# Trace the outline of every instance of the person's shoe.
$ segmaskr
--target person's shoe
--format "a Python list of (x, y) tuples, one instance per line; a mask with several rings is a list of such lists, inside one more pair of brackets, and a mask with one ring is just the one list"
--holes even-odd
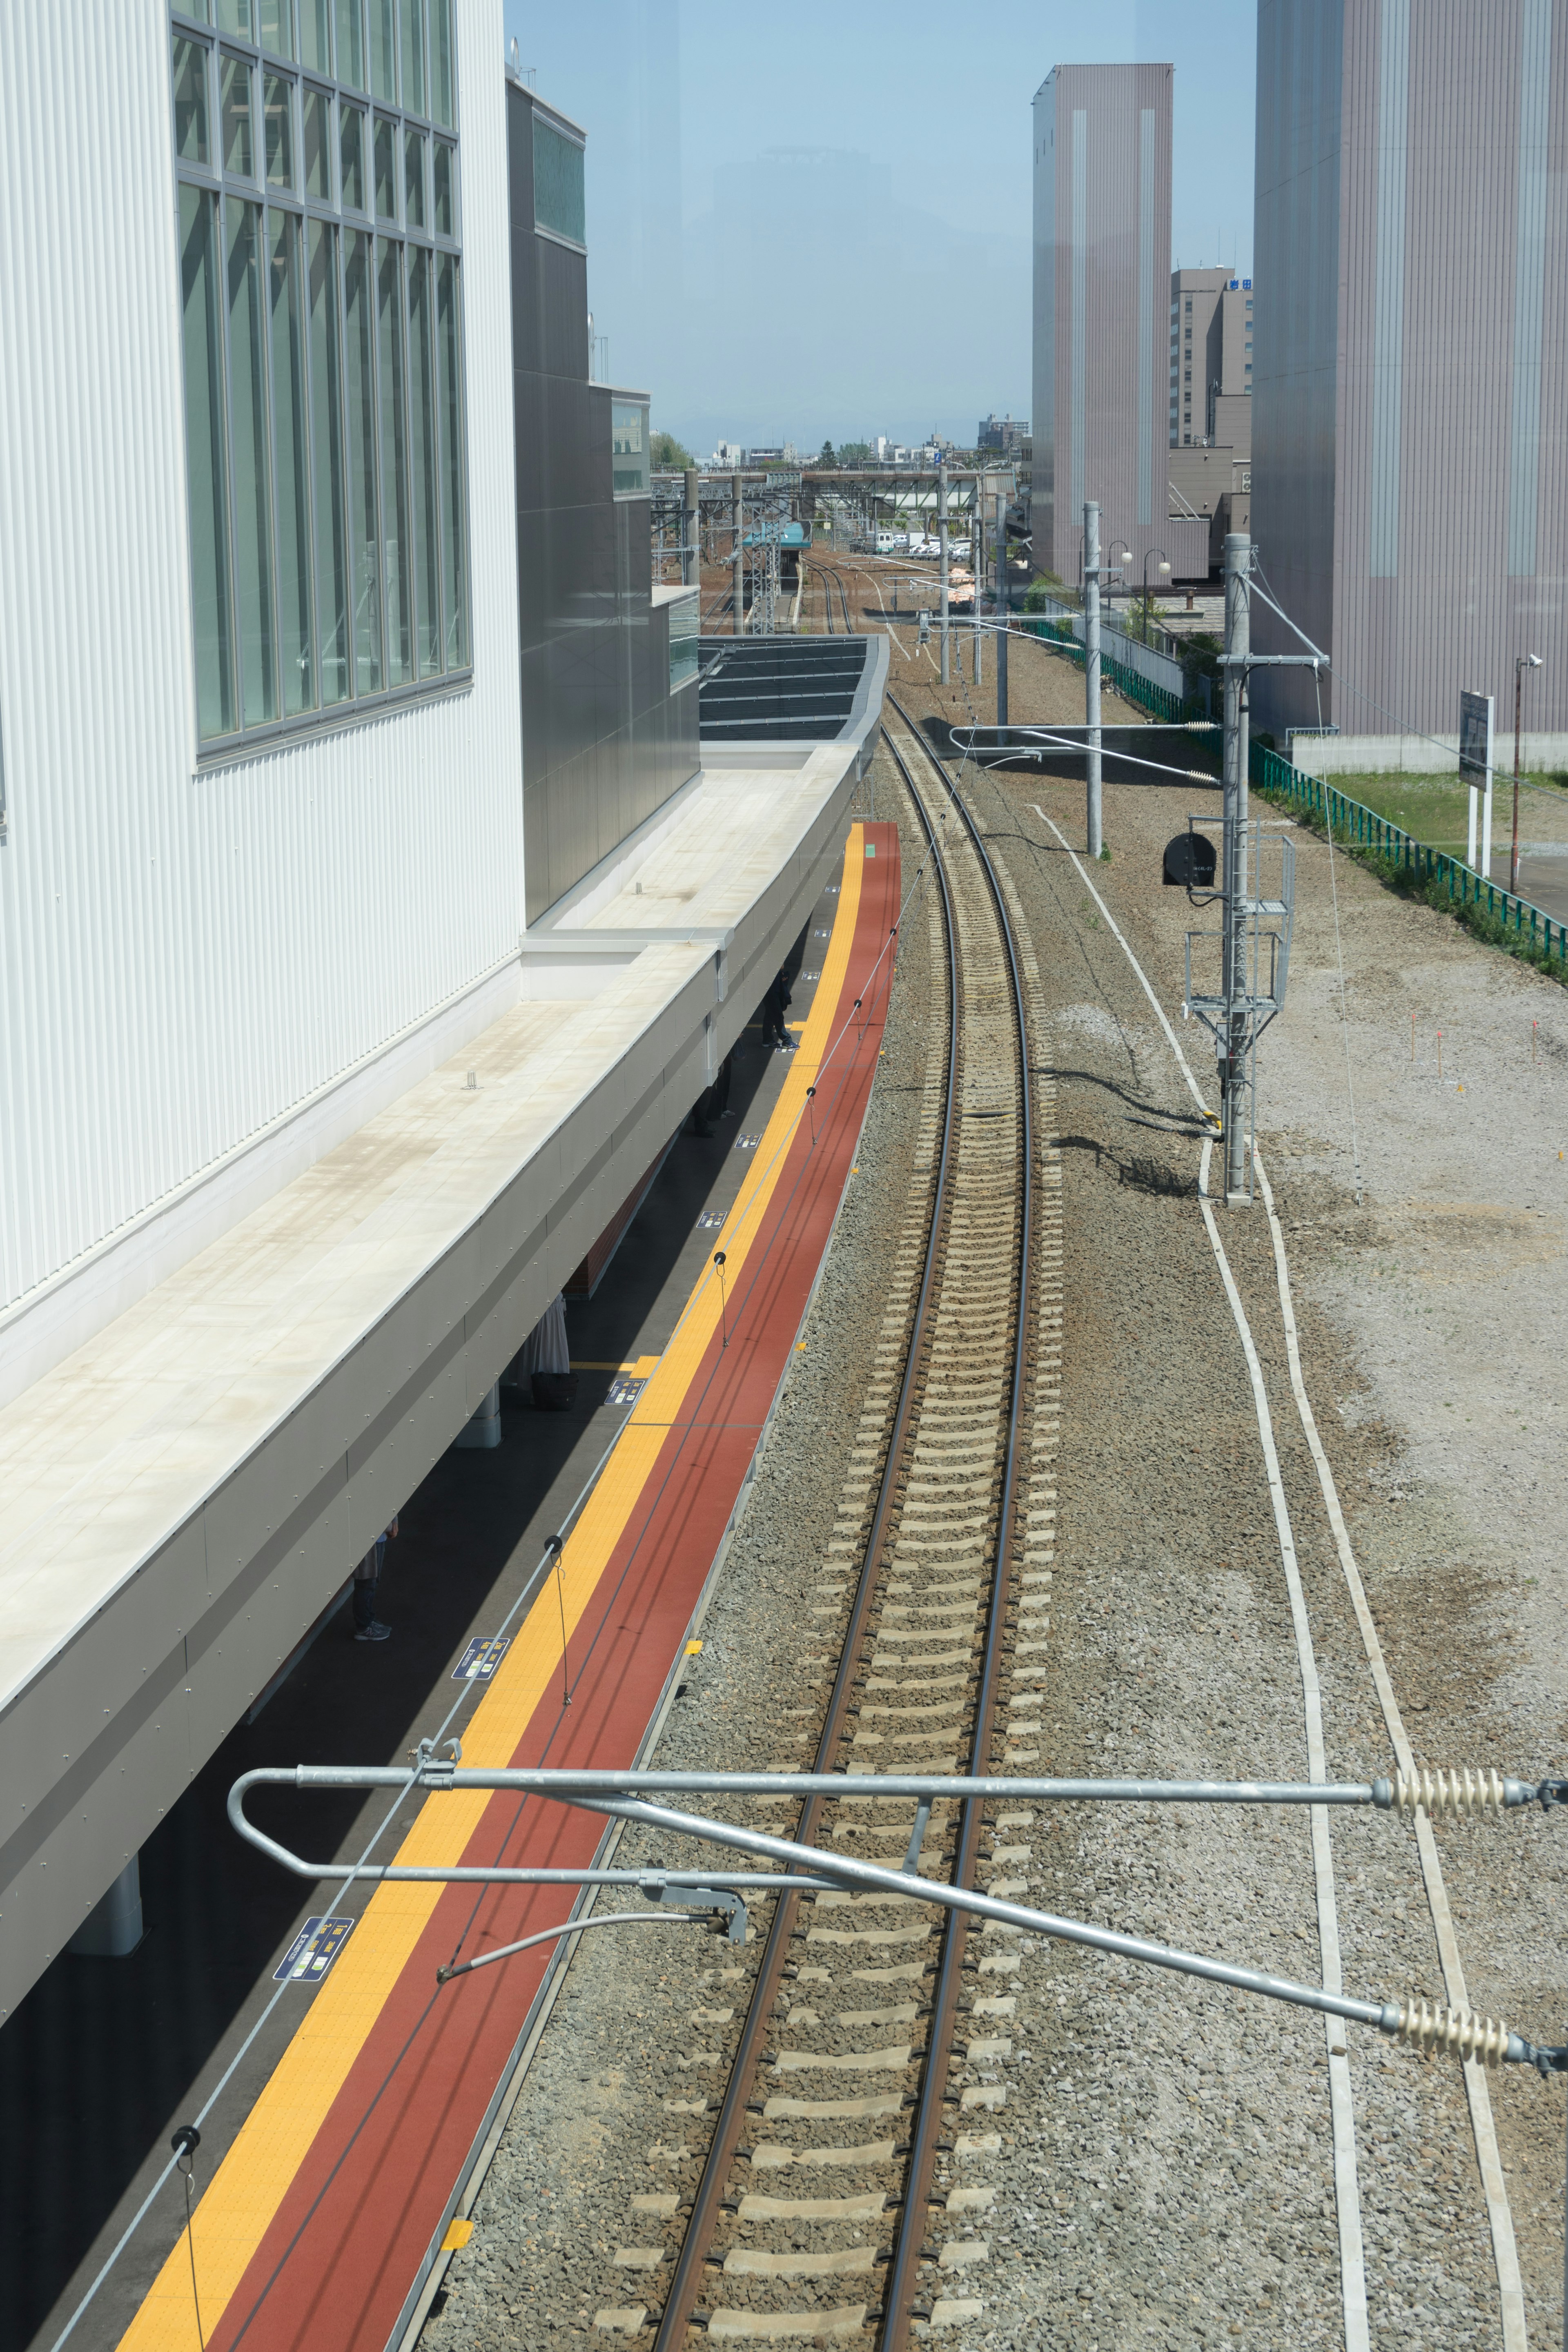
[(373, 1621), (369, 1625), (356, 1630), (353, 1639), (359, 1643), (380, 1643), (389, 1638), (391, 1631), (390, 1626), (379, 1621)]
[(697, 1138), (703, 1139), (711, 1139), (714, 1133), (713, 1127), (705, 1121), (694, 1121), (692, 1131)]

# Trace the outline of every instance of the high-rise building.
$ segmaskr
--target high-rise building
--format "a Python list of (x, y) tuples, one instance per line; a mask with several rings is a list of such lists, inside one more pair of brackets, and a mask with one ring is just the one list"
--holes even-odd
[(1177, 268), (1171, 275), (1169, 419), (1169, 445), (1173, 447), (1219, 442), (1250, 451), (1248, 411), (1235, 404), (1250, 397), (1253, 363), (1253, 281), (1225, 268)]
[(975, 447), (981, 450), (995, 451), (1012, 455), (1016, 454), (1029, 430), (1028, 420), (1013, 420), (1010, 413), (1003, 419), (997, 419), (993, 413), (978, 423)]
[[(1258, 312), (1253, 419), (1256, 537), (1270, 591), (1335, 665), (1317, 688), (1309, 671), (1258, 671), (1253, 719), (1273, 731), (1331, 721), (1356, 737), (1415, 729), (1453, 737), (1461, 687), (1494, 693), (1511, 710), (1514, 656), (1535, 652), (1544, 660), (1527, 686), (1526, 727), (1545, 731), (1568, 722), (1568, 0), (1261, 0), (1258, 28), (1256, 194)], [(1271, 652), (1300, 648), (1285, 625), (1255, 600), (1254, 644)]]
[(1172, 547), (1172, 531), (1195, 533), (1195, 525), (1173, 526), (1166, 514), (1167, 419), (1162, 391), (1170, 261), (1172, 67), (1167, 64), (1057, 66), (1034, 100), (1034, 297), (1032, 522), (1036, 562), (1071, 582), (1079, 574), (1084, 501), (1100, 500), (1101, 544), (1137, 576), (1145, 557), (1161, 550), (1179, 577), (1206, 571), (1206, 532), (1194, 536), (1193, 549)]

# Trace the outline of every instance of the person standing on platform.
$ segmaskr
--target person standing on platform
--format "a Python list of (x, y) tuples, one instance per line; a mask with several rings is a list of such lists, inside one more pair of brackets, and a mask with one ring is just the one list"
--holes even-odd
[(784, 1018), (784, 1013), (793, 1001), (785, 971), (781, 969), (771, 984), (764, 999), (763, 1015), (763, 1041), (765, 1048), (776, 1047), (781, 1050), (792, 1049), (795, 1041), (788, 1035)]
[(378, 1538), (354, 1570), (353, 1605), (355, 1641), (362, 1643), (380, 1643), (389, 1638), (391, 1628), (375, 1617), (374, 1606), (388, 1539), (396, 1538), (400, 1529), (396, 1516)]

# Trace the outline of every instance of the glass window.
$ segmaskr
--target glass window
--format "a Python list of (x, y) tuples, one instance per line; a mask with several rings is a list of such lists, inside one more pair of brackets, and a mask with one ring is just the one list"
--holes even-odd
[(363, 150), (365, 117), (360, 110), (342, 105), (340, 109), (342, 174), (342, 203), (344, 209), (363, 214), (368, 210), (365, 194), (365, 172)]
[(669, 687), (671, 693), (697, 678), (699, 665), (700, 597), (693, 595), (671, 603), (668, 607), (669, 646)]
[(306, 67), (323, 75), (331, 73), (330, 0), (300, 0), (300, 57)]
[(367, 88), (364, 72), (360, 0), (336, 0), (337, 80), (360, 91)]
[(205, 166), (210, 163), (210, 142), (206, 82), (208, 53), (205, 45), (176, 37), (174, 43), (174, 87), (175, 152), (181, 161)]
[(226, 250), (230, 410), (229, 425), (233, 485), (233, 555), (240, 669), (240, 710), (244, 724), (255, 725), (277, 716), (276, 661), (268, 458), (266, 333), (261, 279), (261, 210), (258, 205), (230, 197), (225, 202)]
[(393, 0), (366, 0), (371, 64), (371, 86), (374, 96), (390, 103), (396, 100)]
[(293, 82), (288, 78), (268, 74), (264, 80), (264, 115), (266, 174), (268, 184), (292, 190), (294, 180), (292, 122)]
[(416, 666), (421, 678), (438, 674), (441, 667), (441, 626), (431, 272), (435, 257), (413, 245), (408, 249), (408, 390), (412, 486), (414, 627)]
[(426, 113), (424, 62), (424, 0), (401, 0), (402, 55), (402, 103), (406, 111), (419, 115)]
[(300, 216), (275, 208), (268, 213), (273, 412), (273, 471), (277, 528), (278, 624), (282, 713), (288, 717), (316, 707), (310, 602), (310, 472)]
[(255, 178), (252, 114), (252, 68), (244, 60), (224, 54), (220, 62), (220, 108), (222, 126), (223, 166), (225, 173), (247, 180)]
[(395, 126), (385, 118), (378, 115), (375, 119), (374, 134), (375, 212), (378, 219), (385, 221), (395, 220), (396, 215), (396, 178), (395, 160)]
[(430, 112), (435, 121), (449, 130), (456, 127), (454, 95), (455, 83), (450, 0), (429, 0)]
[(356, 696), (380, 691), (382, 680), (381, 632), (381, 574), (375, 467), (374, 327), (371, 279), (371, 240), (367, 235), (349, 231), (344, 236), (344, 358), (349, 521)]
[(196, 695), (199, 733), (204, 739), (230, 732), (235, 725), (233, 637), (229, 580), (224, 391), (216, 197), (188, 184), (180, 188), (184, 372)]
[[(293, 730), (358, 698), (412, 694), (471, 662), (460, 264), (454, 252), (461, 210), (457, 139), (432, 140), (414, 108), (437, 97), (453, 117), (450, 0), (204, 0), (219, 26), (204, 31), (192, 18), (203, 0), (176, 0), (170, 53), (182, 275), (182, 320), (196, 723), (204, 748)], [(373, 112), (363, 95), (366, 65), (386, 101)], [(647, 416), (628, 428), (646, 454)]]
[(261, 47), (278, 56), (290, 59), (294, 58), (292, 17), (292, 0), (259, 0), (259, 35)]
[(615, 496), (649, 495), (647, 409), (644, 404), (612, 400), (613, 488)]
[(342, 428), (342, 390), (338, 319), (337, 232), (329, 225), (313, 219), (310, 224), (310, 438), (314, 457), (315, 589), (321, 698), (325, 706), (344, 700), (351, 692)]
[(302, 95), (302, 142), (305, 192), (308, 197), (321, 203), (331, 203), (332, 195), (331, 148), (331, 100), (326, 92), (306, 86)]
[(537, 224), (582, 246), (585, 240), (584, 151), (581, 145), (564, 136), (535, 110), (533, 127), (534, 152), (534, 206)]
[(442, 530), (443, 620), (447, 669), (466, 668), (469, 659), (468, 610), (466, 467), (462, 394), (463, 362), (459, 265), (453, 257), (440, 256), (437, 264), (437, 392), (439, 410)]
[(405, 373), (400, 244), (378, 237), (376, 299), (383, 552), (387, 684), (397, 686), (412, 676), (411, 612)]
[(444, 142), (436, 141), (433, 151), (434, 184), (434, 226), (437, 236), (455, 240), (458, 235), (455, 202), (455, 182), (453, 149)]

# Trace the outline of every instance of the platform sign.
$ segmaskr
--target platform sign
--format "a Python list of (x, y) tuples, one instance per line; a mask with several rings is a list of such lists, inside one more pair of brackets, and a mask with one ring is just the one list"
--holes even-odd
[(274, 1974), (274, 1981), (317, 1984), (327, 1973), (356, 1924), (354, 1917), (309, 1917)]
[(476, 1638), (468, 1643), (450, 1678), (464, 1683), (489, 1682), (510, 1645), (510, 1637)]
[(723, 1224), (725, 1213), (715, 1209), (710, 1209), (701, 1213), (698, 1221), (700, 1229), (710, 1230), (721, 1228)]
[(619, 1407), (629, 1406), (637, 1402), (646, 1384), (644, 1379), (623, 1377), (613, 1382), (608, 1394), (608, 1403)]
[(1461, 689), (1458, 772), (1468, 786), (1468, 865), (1489, 880), (1491, 858), (1495, 698)]
[(753, 1133), (744, 1133), (738, 1137), (734, 1147), (737, 1150), (745, 1151), (756, 1149), (763, 1139), (761, 1131)]

